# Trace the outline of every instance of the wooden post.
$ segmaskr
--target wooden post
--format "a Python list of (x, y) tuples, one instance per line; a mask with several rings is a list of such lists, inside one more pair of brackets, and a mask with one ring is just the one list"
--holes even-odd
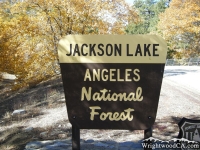
[(80, 150), (80, 129), (76, 127), (73, 125), (72, 126), (72, 150)]
[[(145, 130), (144, 131), (144, 139), (148, 139), (148, 138), (152, 137), (152, 128), (152, 127)], [(146, 147), (146, 148), (143, 149), (145, 150), (152, 150), (152, 148), (150, 148)], [(151, 144), (151, 141), (147, 142), (144, 143)]]

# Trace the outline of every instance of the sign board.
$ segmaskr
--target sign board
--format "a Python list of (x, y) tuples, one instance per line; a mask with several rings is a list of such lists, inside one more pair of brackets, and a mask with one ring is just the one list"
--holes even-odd
[(184, 118), (179, 122), (178, 126), (179, 124), (179, 130), (180, 128), (179, 135), (178, 137), (180, 138), (184, 138), (190, 141), (193, 141), (200, 142), (200, 120), (195, 120)]
[(59, 41), (58, 52), (67, 108), (69, 121), (78, 128), (83, 129), (117, 129), (144, 130), (150, 128), (155, 121), (157, 110), (161, 86), (166, 58), (167, 48), (165, 41), (158, 36), (154, 35), (69, 35)]

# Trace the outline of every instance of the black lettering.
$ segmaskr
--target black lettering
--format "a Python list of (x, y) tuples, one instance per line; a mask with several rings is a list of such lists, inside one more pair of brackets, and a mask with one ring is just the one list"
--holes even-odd
[(144, 44), (144, 55), (145, 57), (147, 52), (149, 57), (150, 55), (151, 57), (151, 54), (149, 50), (149, 48), (151, 44)]
[(103, 56), (104, 54), (104, 50), (101, 48), (105, 46), (104, 45), (102, 43), (98, 45), (98, 48), (101, 52), (102, 53), (98, 52), (96, 53), (100, 56)]
[[(107, 44), (106, 47), (106, 54), (107, 56), (111, 56), (113, 53), (113, 46), (111, 44)], [(110, 54), (109, 51), (109, 46), (110, 48)]]
[(73, 56), (77, 55), (75, 54), (77, 53), (79, 57), (80, 55), (79, 48), (78, 44), (76, 44), (74, 50)]
[(117, 44), (114, 44), (115, 54), (113, 55), (117, 56), (117, 52), (120, 57), (121, 55), (121, 44), (119, 44), (119, 48)]
[(91, 57), (93, 52), (93, 56), (97, 56), (96, 55), (94, 47), (97, 45), (95, 44), (91, 44), (89, 45), (90, 47), (89, 46), (90, 55)]
[(142, 53), (140, 44), (138, 44), (136, 50), (135, 55), (136, 57), (139, 52), (140, 56), (142, 56)]
[(156, 54), (157, 50), (156, 46), (159, 46), (159, 44), (153, 44), (153, 56), (159, 56), (159, 54)]
[(127, 56), (133, 56), (133, 54), (130, 54), (129, 51), (129, 44), (126, 45)]
[(70, 53), (65, 55), (70, 56), (72, 53), (72, 44), (70, 44)]
[(86, 44), (82, 44), (81, 48), (81, 52), (83, 56), (87, 56), (88, 54), (89, 53), (84, 53), (84, 49), (83, 48), (84, 46), (87, 47), (89, 46)]

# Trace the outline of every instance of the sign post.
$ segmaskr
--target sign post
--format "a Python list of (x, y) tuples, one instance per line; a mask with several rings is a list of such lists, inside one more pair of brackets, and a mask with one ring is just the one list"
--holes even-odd
[[(166, 58), (167, 48), (165, 41), (158, 36), (154, 35), (70, 35), (60, 40), (58, 50), (59, 59), (64, 89), (69, 120), (74, 128), (81, 129), (115, 129), (138, 130), (145, 130), (145, 138), (152, 136), (152, 126), (155, 122), (159, 98), (163, 75)], [(79, 131), (74, 131), (75, 136)]]
[(72, 149), (75, 150), (80, 150), (80, 129), (72, 125)]

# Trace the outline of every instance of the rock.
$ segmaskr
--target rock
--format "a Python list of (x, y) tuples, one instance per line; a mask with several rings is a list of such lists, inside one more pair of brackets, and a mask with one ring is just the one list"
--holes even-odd
[(26, 110), (22, 109), (18, 109), (20, 110), (14, 110), (12, 114), (13, 116), (17, 115), (21, 115), (26, 113)]
[(2, 79), (7, 80), (15, 80), (16, 78), (16, 76), (15, 75), (3, 72), (3, 73), (0, 74), (2, 78)]
[(53, 130), (50, 134), (50, 136), (55, 136), (56, 135), (64, 133), (63, 132), (59, 130)]
[(37, 150), (35, 149), (42, 150), (71, 150), (71, 140), (51, 140), (47, 141), (37, 141), (31, 142), (26, 145), (25, 150)]
[(91, 139), (88, 140), (86, 140), (85, 143), (93, 143), (95, 141)]
[(58, 138), (61, 139), (63, 139), (67, 137), (66, 134), (62, 133), (64, 134), (58, 134)]
[(72, 126), (71, 123), (67, 123), (66, 127), (69, 128), (73, 127)]
[(38, 149), (42, 147), (41, 142), (37, 141), (33, 141), (35, 142), (31, 142), (27, 144), (25, 148), (26, 150), (29, 149)]
[(65, 141), (63, 141), (58, 140), (52, 145), (59, 148), (59, 147), (62, 148), (60, 147), (64, 148), (70, 146), (72, 144), (67, 143), (66, 139)]
[(24, 133), (25, 132), (29, 133), (33, 131), (33, 127), (28, 127), (24, 129)]
[(65, 103), (65, 98), (62, 98), (56, 101), (60, 102), (58, 103)]
[(48, 132), (41, 132), (40, 135), (41, 138), (47, 138), (48, 136)]

